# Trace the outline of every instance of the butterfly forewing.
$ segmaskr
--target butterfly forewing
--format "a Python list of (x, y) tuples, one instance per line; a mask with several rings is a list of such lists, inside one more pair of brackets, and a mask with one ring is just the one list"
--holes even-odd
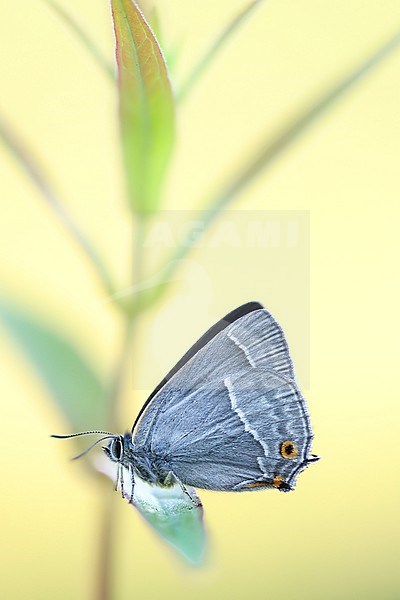
[(154, 397), (177, 372), (209, 342), (219, 333), (233, 323), (242, 317), (254, 311), (263, 309), (262, 305), (257, 302), (249, 302), (235, 309), (226, 315), (206, 331), (184, 355), (155, 388), (141, 409), (133, 425), (132, 432), (136, 425), (149, 404)]

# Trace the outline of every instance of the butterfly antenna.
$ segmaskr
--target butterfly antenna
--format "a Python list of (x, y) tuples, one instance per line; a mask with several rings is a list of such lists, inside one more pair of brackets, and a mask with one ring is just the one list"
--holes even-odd
[(95, 431), (88, 431), (70, 434), (65, 435), (53, 434), (50, 437), (58, 439), (66, 439), (81, 436), (96, 434), (101, 435), (113, 436), (114, 434), (110, 433), (110, 432), (94, 430)]
[(111, 434), (110, 434), (99, 439), (90, 445), (89, 447), (79, 454), (71, 458), (71, 461), (77, 460), (85, 455), (91, 450), (98, 444), (106, 439), (116, 437), (115, 435)]

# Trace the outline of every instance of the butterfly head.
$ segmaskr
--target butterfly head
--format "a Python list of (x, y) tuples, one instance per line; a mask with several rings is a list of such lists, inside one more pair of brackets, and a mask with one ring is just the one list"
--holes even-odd
[(113, 462), (127, 465), (129, 463), (135, 460), (136, 449), (132, 441), (132, 434), (128, 432), (123, 435), (119, 434), (113, 435), (108, 441), (107, 445), (103, 446), (103, 449), (108, 458)]
[(123, 461), (124, 455), (124, 439), (122, 435), (117, 435), (110, 439), (107, 445), (103, 447), (105, 454), (114, 462), (119, 463)]

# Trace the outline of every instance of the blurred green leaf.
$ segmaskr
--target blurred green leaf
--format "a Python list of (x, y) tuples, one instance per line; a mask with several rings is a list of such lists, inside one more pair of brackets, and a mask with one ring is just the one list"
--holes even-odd
[(211, 45), (192, 70), (185, 81), (181, 85), (177, 95), (178, 102), (185, 100), (206, 69), (212, 62), (219, 52), (250, 15), (252, 12), (263, 0), (253, 0), (241, 10), (224, 29)]
[[(136, 477), (133, 503), (146, 520), (164, 540), (177, 550), (192, 564), (200, 564), (204, 557), (205, 547), (205, 535), (203, 521), (203, 509), (200, 501), (193, 488), (187, 488), (196, 505), (191, 501), (178, 484), (165, 488), (149, 484), (137, 477)], [(129, 482), (129, 473), (125, 477), (125, 481)]]
[(0, 298), (0, 321), (10, 337), (17, 345), (50, 392), (53, 398), (69, 422), (73, 430), (80, 430), (102, 428), (105, 424), (106, 402), (106, 390), (101, 380), (92, 367), (73, 344), (52, 328), (25, 309), (17, 308), (8, 300)]
[(113, 82), (115, 79), (115, 69), (113, 64), (108, 61), (96, 44), (72, 16), (70, 13), (57, 3), (52, 0), (43, 0), (57, 15), (72, 32), (82, 44), (101, 68)]
[[(400, 34), (398, 33), (370, 56), (359, 66), (315, 98), (309, 105), (281, 127), (274, 136), (261, 146), (260, 150), (242, 169), (238, 169), (237, 173), (209, 204), (205, 212), (204, 222), (207, 227), (221, 211), (227, 205), (264, 170), (269, 166), (296, 141), (305, 134), (318, 119), (367, 75), (370, 71), (376, 67), (396, 49), (400, 42)], [(189, 236), (194, 235), (189, 231)]]
[(112, 294), (114, 289), (112, 281), (107, 268), (96, 250), (76, 223), (66, 209), (64, 205), (57, 195), (46, 175), (31, 151), (28, 149), (2, 116), (0, 114), (0, 139), (21, 168), (40, 194), (55, 216), (67, 231), (89, 260), (96, 271), (104, 287), (108, 293)]
[(131, 0), (111, 0), (116, 40), (116, 54), (118, 70), (121, 135), (131, 209), (144, 216), (158, 208), (161, 187), (173, 146), (174, 132), (174, 103), (165, 60), (154, 35), (137, 5)]

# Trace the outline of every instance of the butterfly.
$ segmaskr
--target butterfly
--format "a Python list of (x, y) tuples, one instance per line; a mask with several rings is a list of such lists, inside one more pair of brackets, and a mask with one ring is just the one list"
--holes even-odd
[(87, 449), (108, 438), (108, 443), (104, 448), (105, 454), (117, 467), (117, 486), (127, 500), (134, 504), (141, 503), (140, 491), (146, 483), (157, 493), (163, 490), (173, 498), (172, 504), (184, 500), (187, 508), (198, 508), (201, 504), (194, 488), (236, 492), (253, 491), (271, 488), (286, 492), (294, 489), (298, 474), (319, 458), (310, 452), (313, 436), (306, 404), (296, 382), (293, 365), (282, 328), (268, 311), (258, 302), (250, 302), (235, 309), (211, 327), (186, 353), (153, 391), (138, 414), (131, 431), (122, 435), (99, 431), (53, 437), (67, 437), (96, 433), (105, 435)]

